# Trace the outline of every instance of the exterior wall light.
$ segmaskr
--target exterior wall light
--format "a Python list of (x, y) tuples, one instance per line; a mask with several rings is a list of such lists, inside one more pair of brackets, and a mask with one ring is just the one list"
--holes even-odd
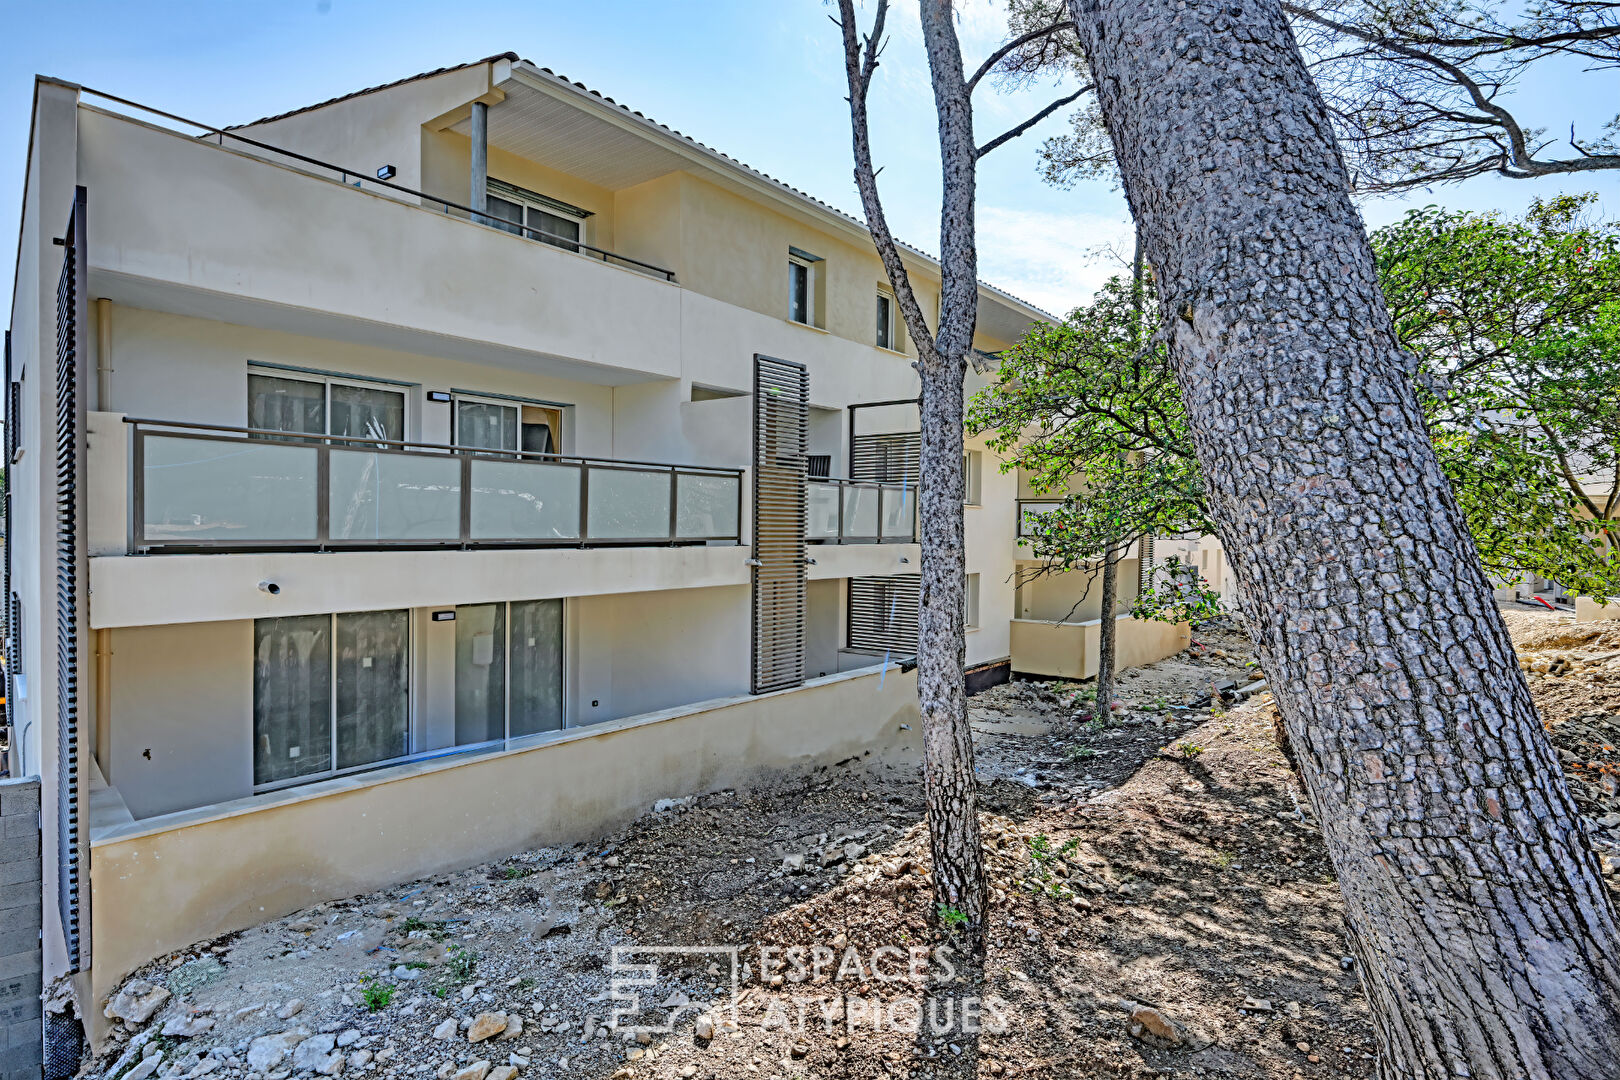
[(381, 180), (390, 180), (394, 178), (396, 174), (395, 166), (390, 164), (379, 167), (376, 172), (376, 177)]

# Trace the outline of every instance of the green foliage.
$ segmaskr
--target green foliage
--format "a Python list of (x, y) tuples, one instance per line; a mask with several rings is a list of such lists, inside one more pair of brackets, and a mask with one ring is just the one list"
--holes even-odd
[(391, 1001), (397, 989), (394, 985), (372, 976), (365, 976), (361, 979), (363, 1000), (369, 1011), (376, 1012), (386, 1007)]
[(458, 982), (466, 982), (471, 980), (476, 972), (478, 957), (476, 952), (459, 945), (453, 945), (448, 948), (449, 957), (446, 966), (446, 971), (451, 978)]
[(953, 935), (968, 922), (968, 917), (958, 908), (941, 903), (936, 905), (936, 910), (938, 917), (949, 933)]
[[(1593, 195), (1536, 202), (1522, 219), (1429, 207), (1372, 234), (1380, 279), (1401, 343), (1417, 356), (1415, 382), (1439, 458), (1488, 573), (1504, 584), (1537, 574), (1587, 596), (1620, 597), (1620, 226), (1586, 219)], [(1143, 346), (1159, 318), (1151, 278), (1135, 293), (1129, 281), (1116, 278), (1061, 323), (1037, 325), (1003, 355), (998, 380), (975, 396), (967, 413), (970, 429), (991, 432), (987, 443), (1043, 492), (1063, 493), (1060, 506), (1027, 521), (1027, 542), (1046, 564), (1072, 568), (1105, 556), (1138, 537), (1213, 532), (1175, 375), (1162, 345)], [(1215, 595), (1182, 566), (1151, 582), (1133, 615), (1194, 621), (1214, 615)]]
[(1134, 618), (1179, 623), (1198, 623), (1215, 617), (1222, 612), (1219, 594), (1211, 589), (1196, 567), (1171, 555), (1162, 563), (1154, 566), (1151, 578), (1141, 589), (1132, 605), (1131, 613)]
[(1204, 752), (1204, 748), (1194, 743), (1188, 741), (1184, 741), (1176, 745), (1178, 750), (1184, 759), (1190, 760), (1198, 756)]
[[(1003, 471), (1018, 469), (1037, 491), (1065, 493), (1060, 507), (1026, 519), (1026, 541), (1040, 559), (1068, 568), (1105, 556), (1139, 537), (1211, 530), (1203, 508), (1204, 496), (1178, 387), (1164, 346), (1145, 346), (1158, 313), (1151, 279), (1134, 291), (1131, 281), (1116, 277), (1108, 282), (1089, 305), (1075, 309), (1061, 324), (1035, 324), (1020, 342), (1002, 353), (997, 380), (973, 397), (966, 416), (970, 430), (990, 433), (987, 444), (1003, 456)], [(1069, 490), (1082, 477), (1083, 494)]]
[(1588, 596), (1620, 596), (1620, 562), (1614, 554), (1616, 515), (1620, 508), (1620, 226), (1586, 219), (1594, 195), (1535, 201), (1522, 220), (1427, 207), (1373, 234), (1381, 284), (1401, 341), (1418, 356), (1420, 396), (1442, 465), (1489, 571), (1504, 582), (1538, 574)]

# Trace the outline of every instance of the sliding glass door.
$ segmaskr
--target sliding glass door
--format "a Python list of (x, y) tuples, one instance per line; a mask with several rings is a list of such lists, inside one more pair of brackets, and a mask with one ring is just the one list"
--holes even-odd
[(403, 757), (409, 753), (408, 739), (410, 708), (408, 683), (410, 634), (408, 610), (342, 614), (336, 616), (336, 767), (340, 770)]
[(563, 601), (558, 599), (511, 603), (510, 648), (512, 685), (509, 703), (509, 735), (513, 738), (563, 729)]
[(275, 788), (428, 754), (451, 753), (564, 728), (564, 606), (560, 599), (458, 606), (451, 621), (425, 611), (418, 612), (420, 635), (412, 631), (412, 612), (403, 609), (254, 620), (253, 735), (255, 788)]
[(469, 745), (499, 740), (505, 738), (506, 688), (506, 605), (502, 603), (457, 606), (455, 626), (455, 729), (457, 745)]

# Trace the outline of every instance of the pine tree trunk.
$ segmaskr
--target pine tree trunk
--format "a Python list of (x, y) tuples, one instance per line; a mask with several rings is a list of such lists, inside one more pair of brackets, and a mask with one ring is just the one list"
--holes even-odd
[(936, 901), (963, 913), (976, 928), (982, 924), (986, 894), (977, 808), (974, 756), (965, 691), (965, 623), (964, 616), (965, 552), (962, 461), (965, 358), (958, 356), (953, 363), (937, 355), (926, 359), (920, 408), (922, 433), (920, 455), (921, 604), (918, 651), (918, 695), (923, 734), (926, 796)]
[(1122, 549), (1111, 547), (1105, 551), (1101, 571), (1101, 620), (1099, 628), (1099, 652), (1096, 682), (1096, 717), (1105, 719), (1112, 715), (1117, 631), (1117, 623), (1112, 614), (1117, 602), (1117, 562)]
[(1613, 1078), (1620, 1069), (1620, 927), (1553, 751), (1543, 732), (1471, 540), (1433, 453), (1380, 292), (1370, 251), (1326, 117), (1276, 0), (1070, 0), (1124, 181), (1172, 330), (1170, 344), (1215, 519), (1344, 893), (1352, 942), (1376, 1017), (1385, 1077)]

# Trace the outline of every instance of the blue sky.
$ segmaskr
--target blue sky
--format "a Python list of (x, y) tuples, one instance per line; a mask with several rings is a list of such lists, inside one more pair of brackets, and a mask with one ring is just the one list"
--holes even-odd
[[(51, 74), (215, 125), (238, 123), (433, 68), (510, 50), (579, 81), (844, 210), (860, 211), (853, 183), (838, 31), (823, 0), (536, 0), (469, 5), (397, 0), (0, 1), (0, 201), (7, 255), (14, 251), (34, 74)], [(1098, 249), (1124, 247), (1129, 235), (1122, 198), (1104, 182), (1058, 191), (1039, 180), (1036, 155), (1041, 137), (1065, 126), (1056, 118), (987, 157), (980, 170), (980, 276), (1053, 311), (1067, 310), (1119, 266)], [(889, 215), (897, 234), (927, 251), (938, 251), (938, 171), (932, 106), (912, 2), (896, 0), (892, 40), (873, 92), (874, 146)], [(1363, 207), (1372, 226), (1395, 219), (1406, 206), (1429, 203), (1520, 212), (1534, 195), (1598, 190), (1609, 213), (1620, 214), (1620, 174), (1529, 182), (1486, 178)], [(1572, 120), (1594, 135), (1619, 97), (1613, 76), (1577, 76), (1568, 71), (1539, 79), (1517, 95), (1535, 121), (1562, 133)], [(982, 137), (1017, 123), (1057, 94), (1041, 86), (1016, 96), (980, 92), (975, 120)], [(1002, 6), (989, 0), (961, 0), (963, 49), (972, 66), (1002, 37)], [(5, 257), (2, 285), (8, 302), (13, 258)]]

